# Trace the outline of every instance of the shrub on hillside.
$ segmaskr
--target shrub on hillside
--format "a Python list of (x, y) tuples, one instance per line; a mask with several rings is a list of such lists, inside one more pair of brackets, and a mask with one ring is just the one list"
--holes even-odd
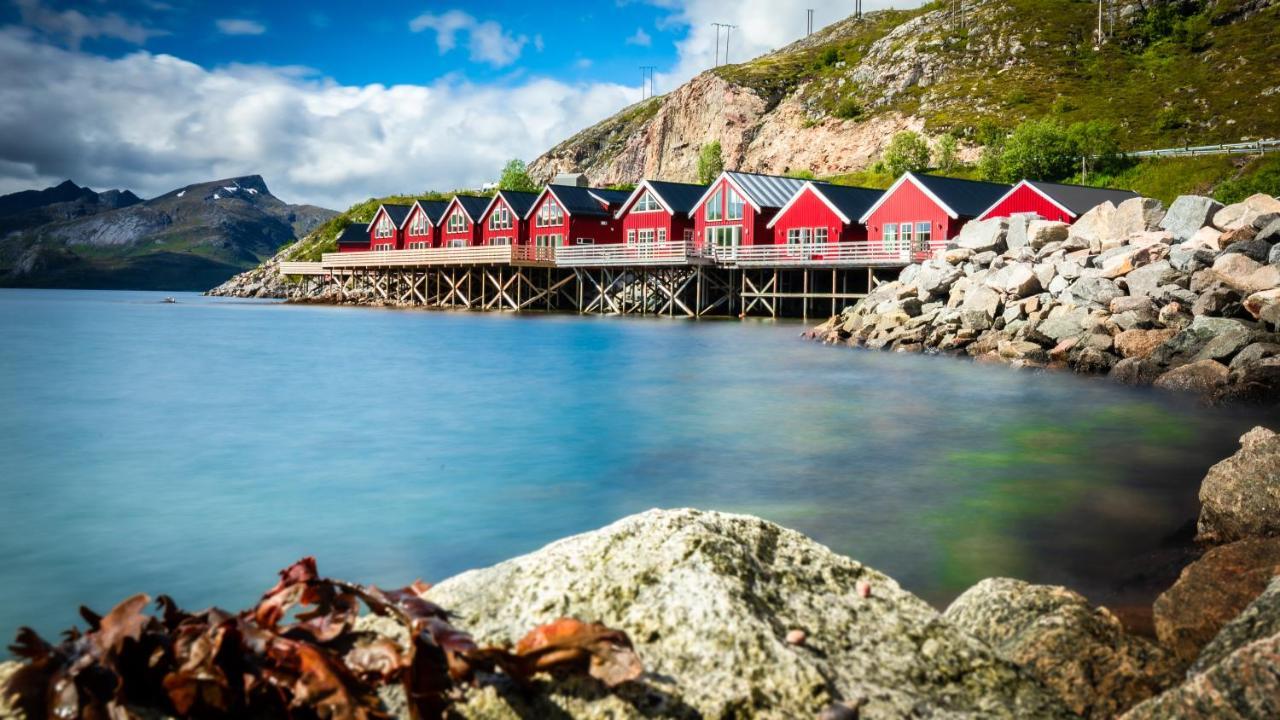
[(709, 184), (724, 170), (724, 165), (720, 141), (716, 140), (703, 145), (699, 153), (698, 166), (698, 175), (700, 183)]
[(908, 172), (917, 172), (925, 170), (929, 167), (931, 153), (927, 141), (918, 133), (911, 131), (903, 131), (896, 134), (892, 139), (882, 155), (882, 161), (885, 167), (896, 177)]

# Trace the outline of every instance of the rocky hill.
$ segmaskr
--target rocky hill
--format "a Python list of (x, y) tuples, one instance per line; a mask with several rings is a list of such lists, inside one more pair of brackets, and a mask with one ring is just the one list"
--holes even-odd
[(913, 129), (934, 136), (949, 132), (961, 138), (961, 159), (973, 159), (982, 136), (1031, 118), (1056, 117), (1065, 122), (1099, 119), (1117, 124), (1123, 149), (1238, 141), (1280, 135), (1280, 114), (1262, 110), (1268, 98), (1280, 103), (1280, 46), (1274, 40), (1280, 9), (1275, 0), (1180, 0), (1119, 4), (1104, 24), (1108, 37), (1096, 46), (1097, 3), (1072, 0), (975, 0), (956, 13), (953, 4), (935, 2), (913, 11), (886, 10), (840, 21), (803, 40), (752, 61), (706, 71), (669, 94), (639, 103), (559, 144), (533, 162), (530, 171), (543, 180), (558, 172), (582, 171), (597, 185), (644, 177), (689, 181), (696, 179), (697, 153), (704, 142), (720, 141), (726, 167), (776, 174), (803, 170), (827, 177), (863, 169), (876, 160), (895, 131)]
[[(128, 191), (97, 194), (69, 183), (45, 191), (22, 193), (0, 199), (0, 286), (202, 290), (269, 258), (282, 246), (302, 237), (335, 213), (315, 206), (287, 204), (272, 195), (261, 177), (254, 175), (189, 185), (142, 203)], [(2, 210), (11, 206), (16, 211), (5, 215)]]

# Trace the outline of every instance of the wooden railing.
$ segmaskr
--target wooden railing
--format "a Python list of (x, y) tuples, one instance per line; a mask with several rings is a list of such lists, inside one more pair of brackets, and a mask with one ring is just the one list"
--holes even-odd
[(283, 261), (279, 263), (279, 274), (284, 275), (308, 276), (315, 275), (324, 275), (327, 271), (323, 263), (319, 262), (295, 262)]
[(554, 260), (557, 267), (640, 266), (645, 265), (687, 265), (693, 249), (692, 243), (680, 241), (670, 242), (628, 243), (566, 246), (554, 248)]
[(511, 247), (504, 245), (495, 246), (451, 247), (413, 250), (371, 251), (363, 252), (327, 253), (322, 256), (322, 264), (328, 268), (357, 267), (369, 267), (484, 264), (505, 263), (511, 261)]
[(511, 247), (511, 258), (512, 262), (535, 263), (546, 264), (553, 264), (556, 257), (556, 248), (549, 246), (527, 245), (521, 245)]
[(709, 246), (702, 248), (702, 255), (720, 264), (741, 267), (780, 266), (804, 267), (867, 266), (904, 266), (930, 254), (934, 245), (941, 247), (942, 243), (931, 243), (929, 248), (917, 248), (907, 243), (895, 243), (887, 245), (883, 243), (859, 241), (840, 243), (782, 244), (740, 246)]

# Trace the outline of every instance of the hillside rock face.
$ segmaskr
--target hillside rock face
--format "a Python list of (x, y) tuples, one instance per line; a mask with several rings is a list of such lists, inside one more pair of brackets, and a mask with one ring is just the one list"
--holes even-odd
[(648, 670), (644, 682), (611, 696), (581, 685), (543, 687), (536, 693), (500, 692), (492, 687), (470, 693), (459, 712), (467, 717), (731, 717), (778, 718), (813, 717), (834, 702), (857, 706), (860, 719), (912, 716), (1069, 718), (1070, 713), (1042, 686), (947, 621), (887, 576), (833, 552), (801, 535), (755, 518), (689, 510), (647, 512), (484, 570), (468, 572), (433, 587), (426, 597), (458, 614), (457, 624), (483, 642), (515, 641), (528, 624), (566, 615), (595, 620), (628, 632)]
[(1108, 719), (1174, 684), (1179, 677), (1177, 659), (1146, 640), (1126, 633), (1119, 620), (1104, 608), (1092, 608), (1085, 598), (1063, 587), (1040, 586), (1005, 578), (991, 578), (967, 590), (948, 607), (943, 618), (990, 645), (1002, 657), (1022, 667), (1062, 697), (1072, 711), (1086, 718)]

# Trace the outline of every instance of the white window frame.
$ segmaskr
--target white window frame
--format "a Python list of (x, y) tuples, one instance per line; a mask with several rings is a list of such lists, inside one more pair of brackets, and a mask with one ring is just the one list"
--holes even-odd
[(414, 219), (409, 228), (409, 234), (412, 236), (422, 236), (428, 234), (429, 225), (425, 213), (420, 211), (415, 214)]
[(466, 247), (467, 243), (465, 239), (458, 239), (454, 238), (447, 241), (446, 247), (451, 248), (459, 248)]
[(725, 220), (743, 220), (745, 201), (742, 196), (732, 187), (727, 187), (726, 211), (725, 216)]
[(461, 208), (456, 208), (449, 216), (447, 222), (447, 232), (452, 233), (457, 233), (466, 232), (467, 228), (467, 222), (465, 214)]
[(927, 251), (932, 241), (932, 222), (918, 221), (915, 226), (916, 249), (920, 251)]
[(512, 228), (512, 223), (510, 209), (505, 205), (499, 204), (489, 218), (489, 230), (508, 230)]
[(635, 243), (637, 239), (637, 231), (634, 229), (628, 229), (626, 233), (626, 243)]
[(375, 238), (380, 239), (390, 238), (394, 236), (394, 227), (389, 217), (385, 213), (379, 217), (378, 223), (375, 227)]
[(431, 243), (423, 241), (424, 242), (415, 242), (409, 243), (409, 249), (414, 250), (422, 250), (429, 249)]
[(651, 191), (646, 191), (639, 199), (633, 208), (633, 212), (644, 213), (658, 212), (663, 210), (662, 206), (653, 195)]
[(656, 233), (654, 229), (648, 228), (644, 229), (639, 229), (637, 239), (639, 243), (653, 243)]
[(564, 211), (553, 196), (549, 196), (539, 209), (536, 218), (536, 227), (557, 227), (564, 224)]
[(657, 230), (656, 241), (660, 243), (665, 243), (667, 240), (667, 228), (658, 228)]
[(899, 241), (901, 245), (908, 248), (912, 247), (914, 232), (913, 234), (914, 224), (911, 222), (906, 222), (899, 225)]
[(373, 247), (373, 250), (380, 252), (391, 251), (395, 248), (393, 243), (386, 243), (384, 244), (378, 244)]
[(575, 244), (580, 245), (594, 245), (596, 241), (592, 238), (580, 238), (575, 239)]
[(827, 227), (818, 227), (813, 229), (813, 237), (812, 241), (814, 245), (825, 245), (828, 241), (829, 235)]
[(723, 199), (723, 187), (716, 190), (710, 199), (704, 210), (704, 219), (709, 222), (721, 221), (723, 218), (723, 211), (722, 207)]
[(898, 235), (897, 237), (898, 223), (885, 223), (882, 227), (882, 244), (885, 249), (891, 249), (897, 243)]

